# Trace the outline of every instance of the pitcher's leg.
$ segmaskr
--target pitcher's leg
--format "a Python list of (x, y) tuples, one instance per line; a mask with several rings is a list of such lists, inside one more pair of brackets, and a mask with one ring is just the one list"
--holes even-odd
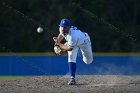
[(74, 47), (72, 51), (68, 51), (68, 62), (75, 62), (76, 64), (76, 61), (78, 50), (80, 48), (76, 47), (75, 48)]
[(93, 61), (93, 57), (92, 50), (90, 42), (81, 46), (80, 47), (83, 57), (83, 61), (87, 64), (91, 64)]
[(76, 66), (76, 61), (78, 49), (78, 47), (74, 48), (72, 51), (68, 51), (68, 63), (70, 76), (71, 79), (70, 80), (68, 83), (68, 85), (75, 85), (76, 84), (75, 80)]
[(68, 85), (75, 85), (76, 83), (75, 79), (76, 67), (76, 63), (74, 62), (68, 62), (69, 68), (70, 78), (70, 82), (69, 80)]

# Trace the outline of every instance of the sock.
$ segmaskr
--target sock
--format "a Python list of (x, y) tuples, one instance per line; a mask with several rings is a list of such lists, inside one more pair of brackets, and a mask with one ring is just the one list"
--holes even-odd
[(72, 62), (68, 62), (69, 68), (69, 70), (71, 78), (75, 78), (76, 68), (76, 63)]

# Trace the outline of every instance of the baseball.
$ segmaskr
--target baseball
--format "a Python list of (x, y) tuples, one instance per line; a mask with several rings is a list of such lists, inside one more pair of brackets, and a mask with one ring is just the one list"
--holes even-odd
[(37, 30), (38, 33), (42, 33), (43, 32), (43, 28), (42, 27), (38, 27)]

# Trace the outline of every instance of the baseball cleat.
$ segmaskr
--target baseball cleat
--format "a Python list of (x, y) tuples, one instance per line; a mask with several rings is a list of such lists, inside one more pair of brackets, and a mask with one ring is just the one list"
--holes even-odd
[(70, 81), (68, 83), (68, 85), (76, 85), (76, 82), (74, 78), (70, 79)]

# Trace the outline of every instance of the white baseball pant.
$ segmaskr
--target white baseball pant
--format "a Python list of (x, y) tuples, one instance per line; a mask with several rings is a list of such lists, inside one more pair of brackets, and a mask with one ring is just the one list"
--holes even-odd
[(72, 51), (68, 51), (68, 62), (75, 62), (76, 63), (77, 54), (80, 47), (80, 49), (82, 54), (83, 60), (86, 64), (91, 64), (93, 60), (93, 56), (92, 51), (91, 42), (89, 37), (88, 34), (86, 34), (87, 38), (83, 44), (79, 45), (74, 47)]

